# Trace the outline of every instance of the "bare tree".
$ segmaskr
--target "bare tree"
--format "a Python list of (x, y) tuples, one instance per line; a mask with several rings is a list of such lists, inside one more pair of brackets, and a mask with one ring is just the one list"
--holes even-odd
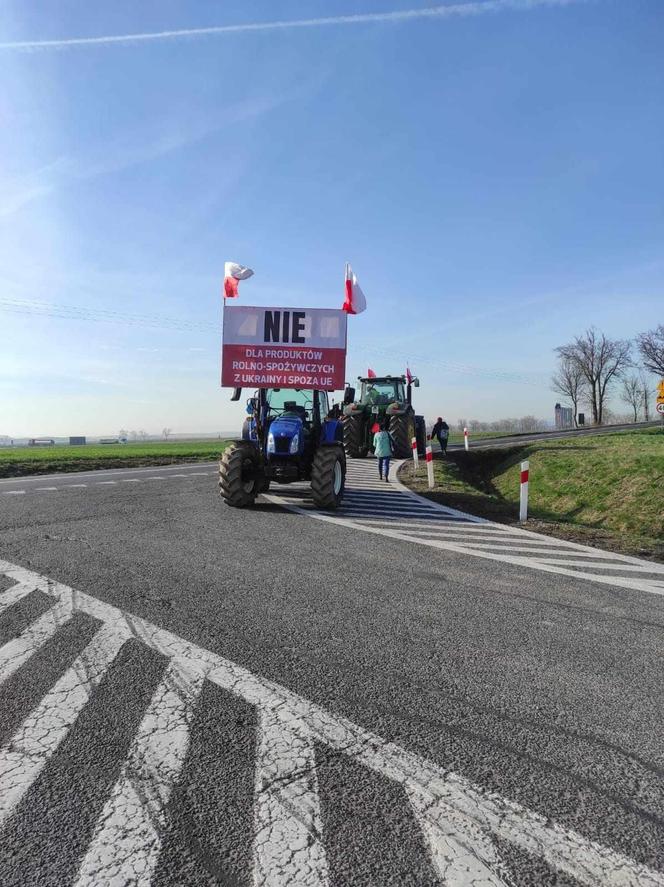
[(574, 426), (578, 428), (578, 406), (583, 397), (586, 390), (586, 379), (579, 365), (574, 361), (565, 358), (561, 358), (559, 368), (552, 378), (552, 389), (572, 401)]
[(134, 430), (130, 430), (129, 434), (132, 441), (136, 441), (138, 437), (138, 433)]
[(640, 334), (636, 340), (643, 364), (646, 369), (660, 376), (664, 376), (664, 324), (660, 324), (657, 328)]
[(569, 362), (578, 368), (585, 378), (587, 385), (587, 397), (591, 408), (594, 424), (601, 425), (603, 421), (605, 406), (611, 386), (619, 378), (631, 364), (631, 345), (629, 341), (608, 339), (605, 335), (592, 327), (581, 336), (576, 337), (573, 342), (555, 349), (561, 359)]
[(621, 395), (621, 399), (630, 406), (633, 412), (633, 421), (637, 423), (639, 410), (642, 404), (643, 399), (643, 395), (640, 378), (635, 374), (629, 376), (624, 378), (622, 382)]
[(165, 440), (169, 440), (168, 439), (173, 429), (166, 427), (162, 429), (162, 434)]
[(139, 433), (139, 437), (140, 437), (142, 441), (144, 441), (148, 438), (148, 434), (144, 430), (140, 430)]

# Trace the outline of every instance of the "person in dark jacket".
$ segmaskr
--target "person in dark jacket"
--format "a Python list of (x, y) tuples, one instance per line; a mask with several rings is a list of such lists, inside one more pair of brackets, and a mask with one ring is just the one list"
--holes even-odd
[(431, 435), (432, 440), (435, 437), (438, 441), (443, 455), (446, 455), (449, 433), (449, 425), (440, 417), (438, 417), (436, 422), (433, 427)]

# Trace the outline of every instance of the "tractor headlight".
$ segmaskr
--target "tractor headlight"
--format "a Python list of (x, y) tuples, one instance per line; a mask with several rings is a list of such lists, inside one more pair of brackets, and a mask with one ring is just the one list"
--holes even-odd
[(275, 453), (275, 442), (273, 433), (269, 431), (267, 439), (267, 453)]
[(291, 440), (289, 450), (290, 454), (297, 454), (299, 450), (299, 432), (293, 435)]

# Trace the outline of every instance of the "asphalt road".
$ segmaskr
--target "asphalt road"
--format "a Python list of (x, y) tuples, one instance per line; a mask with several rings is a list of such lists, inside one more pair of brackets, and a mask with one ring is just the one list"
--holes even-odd
[(289, 488), (247, 512), (229, 509), (218, 500), (214, 468), (198, 465), (54, 476), (0, 482), (0, 881), (1, 885), (433, 885), (664, 885), (664, 568), (479, 521), (421, 501), (393, 484), (380, 484), (369, 461), (352, 464), (345, 509), (338, 515), (315, 514), (304, 490)]
[[(552, 440), (615, 433), (623, 431), (631, 431), (644, 428), (653, 428), (663, 425), (658, 419), (657, 421), (633, 423), (620, 425), (594, 426), (588, 426), (580, 428), (564, 430), (527, 433), (491, 438), (474, 438), (472, 432), (469, 433), (469, 447), (474, 448), (501, 447), (527, 444), (532, 441)], [(464, 443), (449, 445), (448, 450), (458, 450), (464, 448)]]

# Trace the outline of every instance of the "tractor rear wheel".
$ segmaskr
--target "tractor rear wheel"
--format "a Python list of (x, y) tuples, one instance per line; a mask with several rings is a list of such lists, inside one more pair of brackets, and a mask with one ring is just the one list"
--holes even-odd
[(346, 466), (344, 452), (342, 446), (327, 446), (318, 448), (313, 460), (311, 475), (311, 486), (314, 504), (318, 508), (329, 510), (335, 510), (340, 505), (343, 495), (345, 483)]
[(415, 435), (415, 425), (413, 415), (407, 413), (402, 415), (392, 416), (390, 420), (390, 427), (389, 429), (393, 439), (395, 448), (394, 457), (401, 459), (410, 457), (412, 450), (412, 439)]
[(224, 452), (219, 467), (219, 482), (220, 494), (226, 503), (232, 507), (242, 508), (252, 506), (258, 493), (264, 484), (264, 480), (261, 476), (259, 455), (255, 446), (248, 442), (242, 441), (231, 444)]
[(360, 414), (344, 416), (342, 421), (343, 427), (344, 448), (347, 456), (351, 458), (366, 458), (368, 451), (366, 446), (364, 424), (365, 426), (365, 418), (363, 414), (359, 413)]

